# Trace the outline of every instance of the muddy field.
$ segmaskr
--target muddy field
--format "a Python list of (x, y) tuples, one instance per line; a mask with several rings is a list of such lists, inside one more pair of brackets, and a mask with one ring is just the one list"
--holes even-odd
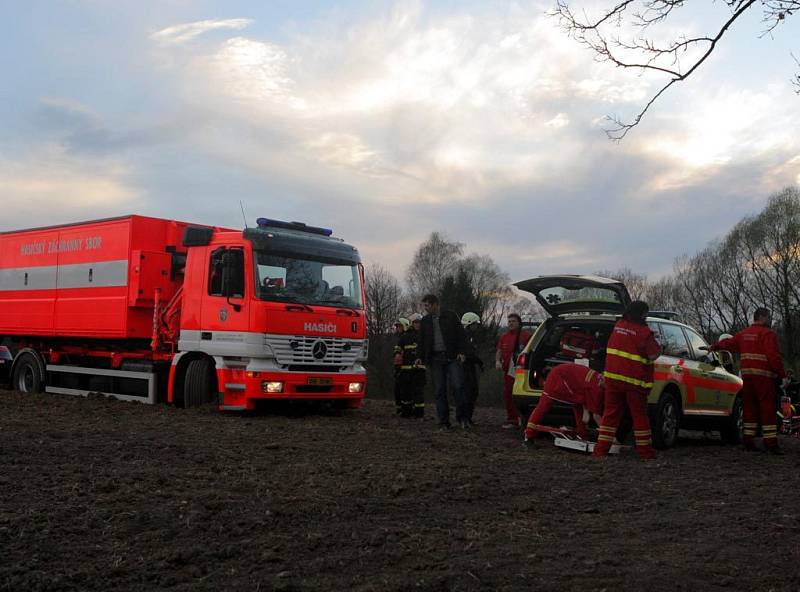
[(0, 590), (557, 590), (800, 590), (800, 442), (784, 439), (785, 458), (746, 453), (709, 438), (686, 439), (654, 462), (642, 463), (630, 452), (603, 462), (556, 449), (544, 439), (533, 452), (521, 448), (519, 433), (499, 429), (501, 410), (478, 409), (475, 430), (438, 433), (430, 416), (423, 421), (396, 418), (386, 401), (367, 401), (362, 410), (334, 413), (271, 412), (248, 416), (49, 395), (29, 396), (0, 391)]

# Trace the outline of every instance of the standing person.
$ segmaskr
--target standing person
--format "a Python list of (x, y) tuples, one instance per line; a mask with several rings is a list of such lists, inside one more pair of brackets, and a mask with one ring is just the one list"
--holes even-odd
[(438, 297), (432, 294), (423, 296), (422, 303), (426, 313), (421, 322), (421, 344), (422, 354), (417, 363), (426, 365), (431, 375), (435, 396), (439, 429), (446, 430), (451, 427), (447, 393), (449, 385), (452, 390), (456, 409), (456, 422), (464, 429), (469, 429), (470, 424), (466, 415), (464, 388), (463, 364), (465, 360), (466, 342), (464, 330), (456, 313), (449, 310), (441, 310)]
[(757, 451), (754, 440), (759, 424), (761, 425), (764, 447), (768, 452), (778, 455), (784, 454), (777, 443), (776, 430), (776, 402), (775, 383), (776, 379), (785, 379), (786, 375), (781, 356), (777, 337), (771, 328), (771, 312), (765, 308), (757, 308), (754, 315), (752, 324), (732, 337), (721, 340), (710, 346), (709, 350), (727, 350), (740, 354), (740, 371), (743, 381), (743, 445), (746, 450)]
[(511, 312), (507, 317), (508, 331), (499, 338), (495, 359), (495, 367), (503, 372), (504, 378), (503, 400), (505, 404), (507, 417), (505, 422), (501, 427), (506, 428), (514, 428), (521, 426), (521, 418), (519, 412), (513, 402), (512, 394), (515, 377), (511, 374), (510, 370), (522, 348), (526, 345), (531, 336), (530, 332), (521, 330), (521, 318), (519, 314)]
[(395, 344), (393, 348), (394, 391), (395, 407), (395, 413), (399, 415), (402, 414), (403, 405), (402, 404), (402, 383), (400, 373), (402, 362), (402, 349), (400, 342), (403, 334), (409, 323), (407, 319), (401, 317), (394, 323), (393, 328), (395, 340)]
[(419, 334), (422, 317), (417, 313), (410, 315), (410, 326), (401, 334), (398, 344), (402, 357), (397, 381), (400, 385), (400, 416), (405, 417), (416, 417), (420, 418), (424, 416), (424, 398), (425, 370), (424, 366), (416, 365), (416, 361), (420, 358)]
[(650, 307), (644, 301), (633, 301), (627, 307), (622, 317), (615, 325), (607, 344), (604, 375), (605, 383), (604, 412), (599, 429), (598, 441), (594, 449), (593, 456), (598, 458), (607, 456), (626, 407), (630, 410), (633, 421), (635, 446), (640, 458), (647, 460), (656, 458), (652, 443), (650, 423), (647, 408), (647, 399), (653, 384), (653, 362), (661, 353), (661, 348), (645, 320)]
[(479, 379), (480, 375), (483, 371), (483, 362), (478, 355), (477, 342), (477, 331), (480, 325), (480, 318), (475, 312), (468, 312), (462, 315), (461, 322), (465, 330), (466, 338), (466, 360), (464, 364), (464, 373), (466, 404), (466, 419), (469, 421), (470, 425), (474, 425), (473, 417), (476, 401), (479, 395)]
[(588, 439), (589, 435), (587, 425), (592, 415), (599, 426), (602, 418), (604, 391), (604, 380), (602, 375), (586, 366), (574, 363), (563, 363), (553, 368), (547, 376), (539, 402), (532, 412), (525, 430), (524, 437), (525, 442), (530, 445), (535, 437), (537, 429), (541, 428), (543, 420), (555, 402), (570, 404), (573, 410), (577, 434), (583, 439)]

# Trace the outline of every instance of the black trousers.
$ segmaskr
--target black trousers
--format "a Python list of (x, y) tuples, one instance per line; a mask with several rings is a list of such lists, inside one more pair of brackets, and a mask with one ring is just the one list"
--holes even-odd
[(475, 406), (479, 393), (479, 372), (478, 365), (468, 361), (464, 363), (464, 380), (465, 402), (466, 409), (465, 413), (468, 420), (472, 421)]
[(405, 417), (424, 417), (424, 401), (425, 369), (402, 369), (399, 373), (396, 384), (399, 388), (399, 395), (395, 395), (399, 400), (398, 408), (401, 415)]

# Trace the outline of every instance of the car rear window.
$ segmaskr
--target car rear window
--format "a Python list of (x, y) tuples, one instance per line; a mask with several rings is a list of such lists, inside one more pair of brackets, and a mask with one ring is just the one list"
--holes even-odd
[(571, 289), (559, 286), (556, 286), (540, 290), (540, 296), (550, 304), (555, 305), (569, 303), (587, 303), (600, 302), (620, 304), (622, 306), (620, 295), (614, 290), (601, 287), (583, 287), (575, 289)]

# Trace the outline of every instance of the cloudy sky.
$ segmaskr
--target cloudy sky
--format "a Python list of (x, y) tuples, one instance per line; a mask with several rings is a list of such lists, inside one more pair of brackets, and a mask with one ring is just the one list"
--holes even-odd
[[(548, 2), (331, 0), (203, 1), (11, 0), (4, 2), (0, 42), (0, 230), (135, 213), (242, 227), (241, 201), (249, 220), (265, 216), (333, 227), (337, 235), (358, 246), (366, 262), (380, 262), (401, 278), (416, 248), (434, 229), (467, 244), (468, 251), (489, 254), (516, 280), (544, 273), (580, 273), (626, 266), (655, 278), (669, 271), (676, 256), (697, 251), (746, 215), (758, 211), (772, 192), (800, 183), (800, 100), (789, 80), (797, 68), (791, 54), (800, 55), (800, 16), (763, 39), (759, 13), (734, 26), (732, 34), (696, 77), (673, 89), (622, 143), (609, 142), (601, 129), (605, 114), (634, 115), (660, 80), (599, 65), (547, 17)], [(696, 32), (726, 9), (723, 2), (709, 5), (672, 25), (675, 31)]]

